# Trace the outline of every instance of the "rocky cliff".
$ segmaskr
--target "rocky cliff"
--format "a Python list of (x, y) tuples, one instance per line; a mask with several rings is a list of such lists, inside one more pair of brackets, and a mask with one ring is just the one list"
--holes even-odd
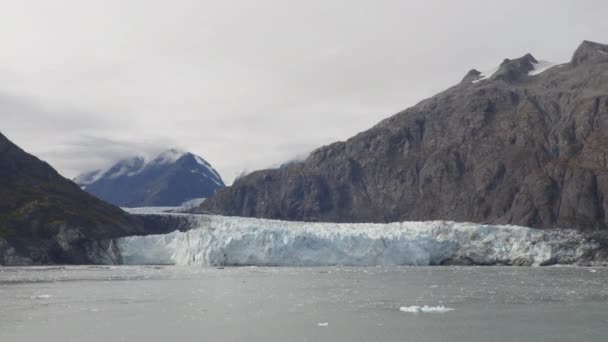
[(349, 222), (385, 222), (411, 220), (452, 220), (503, 224), (507, 223), (540, 228), (562, 227), (583, 230), (602, 230), (608, 225), (608, 86), (608, 45), (584, 41), (575, 52), (570, 62), (550, 67), (529, 54), (513, 60), (506, 59), (493, 73), (470, 71), (460, 83), (435, 96), (384, 120), (374, 127), (347, 140), (319, 148), (304, 161), (277, 169), (257, 171), (236, 181), (232, 186), (221, 190), (211, 199), (204, 202), (198, 211), (232, 215), (294, 220)]
[(106, 255), (105, 251), (113, 249), (110, 239), (130, 235), (165, 232), (170, 231), (175, 222), (166, 222), (167, 219), (151, 216), (141, 217), (133, 216), (110, 204), (106, 203), (83, 191), (74, 183), (58, 174), (50, 165), (27, 153), (0, 134), (0, 265), (62, 263), (112, 263), (120, 260), (105, 260), (97, 259), (97, 255)]

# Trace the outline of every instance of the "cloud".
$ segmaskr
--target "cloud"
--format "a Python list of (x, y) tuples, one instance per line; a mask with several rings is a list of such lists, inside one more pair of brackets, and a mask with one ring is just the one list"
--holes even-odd
[(156, 155), (170, 147), (178, 147), (174, 140), (167, 139), (123, 141), (93, 136), (81, 136), (73, 140), (69, 140), (59, 145), (42, 152), (40, 154), (44, 159), (60, 161), (61, 169), (66, 170), (68, 174), (75, 175), (84, 170), (89, 171), (103, 168), (116, 161), (137, 155), (150, 158)]
[[(110, 137), (121, 126), (104, 115), (77, 110), (72, 108), (44, 105), (33, 99), (4, 93), (0, 93), (0, 110), (2, 122), (2, 129), (9, 132), (8, 137), (14, 142), (27, 151), (47, 161), (65, 175), (71, 177), (83, 171), (100, 168), (125, 157), (136, 155), (150, 156), (172, 147), (180, 147), (174, 139), (159, 137), (132, 137), (123, 140)], [(89, 135), (101, 132), (106, 132), (106, 136)]]
[(242, 1), (78, 0), (47, 1), (33, 0), (4, 4), (0, 13), (0, 129), (27, 150), (46, 159), (68, 178), (131, 153), (178, 146), (201, 155), (213, 164), (228, 181), (241, 172), (278, 165), (319, 146), (350, 137), (385, 118), (460, 81), (470, 68), (490, 69), (504, 60), (532, 52), (537, 58), (559, 62), (567, 60), (582, 39), (605, 41), (607, 1), (512, 0), (507, 7), (503, 1), (352, 1), (340, 0), (284, 1), (276, 0)]

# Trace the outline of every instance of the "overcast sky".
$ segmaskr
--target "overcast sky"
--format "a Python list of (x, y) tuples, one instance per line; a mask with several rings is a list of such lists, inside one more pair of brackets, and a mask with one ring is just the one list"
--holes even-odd
[(23, 148), (50, 163), (68, 178), (134, 153), (150, 154), (173, 146), (199, 154), (213, 164), (228, 183), (242, 171), (270, 167), (305, 154), (322, 145), (347, 138), (389, 116), (460, 81), (470, 68), (491, 69), (507, 57), (515, 58), (529, 52), (539, 59), (566, 62), (583, 38), (608, 43), (608, 0), (538, 1), (430, 1), (284, 0), (210, 1), (94, 0), (55, 1), (0, 0), (0, 131)]

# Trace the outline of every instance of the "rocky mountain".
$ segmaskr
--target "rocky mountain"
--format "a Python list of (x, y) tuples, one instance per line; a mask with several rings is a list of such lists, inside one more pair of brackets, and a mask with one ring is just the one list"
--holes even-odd
[(124, 236), (168, 233), (174, 230), (186, 230), (191, 228), (188, 217), (169, 215), (132, 215), (85, 192), (76, 184), (60, 175), (47, 163), (25, 152), (0, 133), (0, 265), (121, 263), (121, 256), (112, 240)]
[(123, 207), (162, 206), (176, 206), (191, 199), (211, 197), (219, 188), (224, 187), (224, 183), (216, 170), (204, 159), (194, 154), (171, 149), (164, 152), (149, 161), (142, 157), (135, 157), (122, 160), (104, 170), (98, 170), (78, 176), (73, 180), (86, 191), (106, 201)]
[(382, 121), (372, 128), (347, 140), (319, 148), (304, 161), (276, 169), (258, 171), (239, 179), (230, 187), (222, 189), (212, 198), (203, 203), (199, 211), (231, 215), (294, 220), (350, 222), (384, 222), (410, 220), (449, 220), (521, 225), (542, 228), (558, 227), (585, 230), (607, 229), (608, 218), (608, 45), (585, 41), (576, 50), (570, 62), (554, 66), (537, 60), (529, 54), (517, 59), (506, 59), (494, 71), (483, 73), (472, 69), (460, 83), (416, 105)]
[[(23, 151), (0, 133), (0, 264), (57, 263), (79, 263), (90, 262), (92, 247), (101, 240), (144, 232), (144, 222), (112, 205), (108, 204), (81, 190), (77, 185), (61, 176), (50, 165)], [(98, 246), (105, 249), (110, 246)]]

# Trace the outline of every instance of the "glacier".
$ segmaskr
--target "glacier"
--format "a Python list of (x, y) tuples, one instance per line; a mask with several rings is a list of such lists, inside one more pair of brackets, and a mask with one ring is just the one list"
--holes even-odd
[(161, 235), (133, 236), (117, 239), (115, 243), (124, 264), (157, 264), (223, 266), (369, 266), (470, 264), (477, 265), (542, 265), (582, 263), (594, 259), (594, 255), (600, 248), (600, 244), (577, 231), (560, 229), (542, 230), (510, 225), (492, 225), (443, 221), (415, 222), (402, 222), (382, 224), (316, 223), (283, 221), (251, 218), (185, 214), (166, 214), (171, 215), (185, 215), (193, 228), (185, 232), (177, 231)]

